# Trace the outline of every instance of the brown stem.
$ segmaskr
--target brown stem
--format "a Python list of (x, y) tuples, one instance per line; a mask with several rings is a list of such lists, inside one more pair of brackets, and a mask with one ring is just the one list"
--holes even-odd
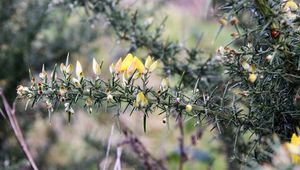
[(6, 114), (9, 120), (9, 122), (12, 128), (17, 139), (17, 140), (21, 146), (22, 150), (26, 156), (31, 166), (34, 170), (38, 170), (38, 169), (30, 152), (21, 130), (18, 122), (16, 117), (15, 110), (15, 101), (12, 107), (9, 105), (7, 100), (6, 97), (5, 97), (2, 89), (0, 89), (0, 95), (2, 99), (2, 102), (4, 106)]
[(184, 145), (184, 129), (183, 124), (182, 117), (181, 114), (178, 118), (178, 124), (180, 131), (180, 135), (178, 139), (179, 141), (180, 157), (179, 166), (179, 170), (183, 170), (184, 163), (187, 161), (187, 156), (185, 152)]
[(132, 131), (122, 123), (123, 135), (124, 133), (125, 139), (118, 144), (118, 147), (125, 145), (129, 145), (133, 151), (140, 159), (141, 161), (142, 159), (146, 170), (166, 170), (168, 169), (164, 166), (162, 161), (158, 159), (154, 158), (154, 156), (149, 153), (146, 148), (143, 144), (138, 138), (138, 137), (134, 135)]

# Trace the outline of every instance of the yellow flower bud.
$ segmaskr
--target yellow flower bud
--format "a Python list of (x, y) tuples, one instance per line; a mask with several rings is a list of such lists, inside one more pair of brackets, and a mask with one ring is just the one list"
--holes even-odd
[(219, 20), (219, 22), (222, 26), (226, 26), (227, 24), (227, 20), (223, 18)]
[(69, 74), (71, 74), (73, 71), (73, 65), (71, 64), (69, 64), (66, 69), (66, 73)]
[(160, 85), (160, 89), (163, 91), (164, 91), (168, 88), (169, 84), (168, 80), (165, 78), (163, 79), (162, 80)]
[(186, 104), (186, 109), (185, 109), (187, 113), (190, 113), (192, 110), (192, 105), (188, 104), (187, 106)]
[(250, 73), (248, 79), (249, 82), (254, 83), (256, 81), (257, 77), (257, 75), (253, 73)]
[(113, 63), (112, 63), (109, 68), (110, 73), (113, 74), (115, 71), (115, 67)]
[(77, 60), (76, 67), (76, 74), (79, 80), (80, 79), (83, 77), (82, 67), (80, 62), (78, 61)]
[(247, 71), (251, 70), (250, 69), (250, 65), (246, 62), (248, 61), (244, 60), (241, 62), (242, 67)]
[(151, 66), (153, 62), (151, 56), (148, 56), (145, 62), (145, 67), (148, 69), (150, 69), (150, 65)]
[(148, 105), (148, 101), (143, 92), (139, 92), (136, 97), (135, 106), (138, 107), (144, 107)]
[(149, 72), (153, 72), (158, 66), (158, 60), (157, 60), (152, 64), (151, 65), (149, 69)]
[(101, 73), (101, 68), (99, 64), (98, 63), (94, 57), (93, 59), (93, 65), (92, 63), (93, 67), (93, 71), (95, 75), (99, 76)]

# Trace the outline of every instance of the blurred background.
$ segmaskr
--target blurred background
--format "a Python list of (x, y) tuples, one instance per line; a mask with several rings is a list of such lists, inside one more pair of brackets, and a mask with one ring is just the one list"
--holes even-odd
[[(65, 62), (68, 52), (73, 65), (77, 59), (83, 64), (85, 74), (89, 75), (93, 57), (104, 62), (102, 74), (103, 79), (109, 78), (108, 66), (126, 54), (131, 47), (129, 43), (118, 39), (105, 18), (101, 16), (93, 17), (82, 7), (75, 6), (71, 3), (60, 4), (64, 0), (0, 0), (0, 87), (4, 89), (5, 94), (11, 103), (15, 100), (17, 84), (30, 84), (28, 73), (29, 67), (36, 78), (44, 63), (46, 70), (50, 71), (56, 63)], [(49, 122), (47, 110), (44, 105), (38, 105), (25, 111), (26, 101), (17, 100), (17, 117), (31, 151), (40, 169), (56, 170), (61, 169), (103, 169), (105, 161), (109, 169), (113, 169), (116, 157), (116, 144), (125, 138), (124, 137), (116, 122), (120, 122), (130, 128), (146, 147), (149, 152), (158, 159), (164, 159), (168, 169), (177, 169), (178, 163), (178, 129), (175, 125), (175, 118), (171, 120), (169, 127), (162, 122), (164, 115), (153, 114), (149, 116), (146, 134), (142, 127), (143, 113), (134, 112), (130, 117), (128, 112), (123, 114), (117, 119), (114, 115), (114, 110), (102, 108), (95, 110), (90, 114), (85, 110), (77, 108), (71, 122), (67, 122), (67, 114), (62, 110), (57, 109)], [(219, 46), (228, 44), (232, 39), (230, 35), (233, 29), (227, 28), (223, 30), (216, 41), (213, 41), (220, 27), (215, 16), (217, 6), (222, 2), (207, 0), (170, 0), (166, 1), (160, 0), (147, 1), (121, 0), (122, 7), (136, 10), (145, 17), (145, 22), (152, 22), (158, 26), (167, 15), (163, 39), (178, 42), (187, 47), (193, 47), (202, 35), (202, 39), (199, 45), (202, 50), (213, 55)], [(185, 169), (226, 169), (226, 159), (223, 153), (222, 145), (219, 141), (216, 133), (209, 128), (200, 129), (201, 137), (196, 145), (192, 145), (191, 135), (195, 133), (193, 121), (185, 121), (186, 138), (185, 142), (191, 152), (189, 152), (191, 159), (185, 165)], [(7, 121), (1, 116), (0, 121), (0, 169), (31, 169)], [(129, 148), (124, 147), (121, 161), (122, 169), (143, 169), (143, 160), (139, 160)], [(161, 78), (159, 69), (151, 79), (150, 85), (158, 89)], [(114, 126), (109, 157), (105, 156), (112, 127)], [(141, 58), (146, 57), (141, 51)]]

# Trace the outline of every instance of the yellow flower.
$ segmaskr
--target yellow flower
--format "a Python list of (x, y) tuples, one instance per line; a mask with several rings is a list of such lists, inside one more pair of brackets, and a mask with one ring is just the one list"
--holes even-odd
[(157, 60), (152, 64), (151, 65), (149, 69), (149, 72), (153, 72), (158, 66), (158, 60)]
[(292, 159), (292, 163), (295, 164), (296, 164), (300, 163), (300, 157), (299, 159), (300, 151), (300, 139), (294, 132), (291, 139), (291, 142), (290, 143), (286, 143), (286, 146), (288, 150), (290, 153)]
[(142, 62), (136, 57), (134, 57), (132, 62), (129, 66), (126, 71), (127, 74), (130, 75), (131, 75), (136, 69), (138, 73), (143, 74), (145, 72), (145, 68)]
[(76, 74), (79, 80), (80, 79), (83, 77), (82, 67), (79, 61), (77, 61), (76, 66)]
[(120, 67), (118, 71), (119, 72), (125, 72), (128, 68), (132, 62), (133, 60), (133, 55), (130, 53), (129, 53), (122, 62)]
[(93, 67), (93, 71), (95, 75), (99, 76), (101, 73), (101, 68), (99, 64), (98, 63), (94, 57), (93, 59), (93, 65), (92, 63)]
[(253, 83), (256, 81), (257, 77), (257, 75), (253, 73), (250, 73), (248, 78), (248, 82), (249, 80), (252, 84)]
[(186, 112), (189, 113), (192, 111), (192, 105), (188, 104), (187, 106), (186, 104)]
[(145, 67), (148, 69), (150, 69), (150, 65), (151, 66), (153, 62), (151, 56), (148, 56), (145, 62)]
[(144, 107), (148, 105), (148, 101), (143, 92), (139, 92), (136, 97), (135, 106), (136, 107)]
[(287, 2), (286, 0), (284, 7), (283, 6), (284, 11), (289, 11), (287, 10), (296, 11), (298, 9), (298, 5), (293, 1), (292, 0), (288, 0)]

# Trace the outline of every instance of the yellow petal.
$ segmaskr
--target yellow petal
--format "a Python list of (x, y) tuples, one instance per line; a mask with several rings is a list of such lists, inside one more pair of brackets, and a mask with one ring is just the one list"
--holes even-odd
[(136, 63), (134, 59), (133, 61), (128, 67), (126, 71), (127, 74), (129, 75), (133, 74), (133, 73), (136, 69)]
[(149, 71), (152, 72), (158, 67), (158, 60), (157, 60), (150, 66)]
[(153, 61), (152, 60), (151, 56), (148, 56), (145, 62), (145, 66), (148, 70), (149, 69)]
[(71, 74), (73, 70), (73, 65), (71, 64), (69, 64), (66, 69), (66, 73)]
[(291, 144), (298, 146), (300, 145), (300, 139), (294, 132), (291, 139)]
[(300, 163), (300, 159), (298, 155), (292, 154), (291, 155), (292, 159), (292, 163), (295, 164), (299, 164)]
[(116, 73), (118, 73), (121, 65), (122, 63), (122, 58), (120, 58), (116, 64), (114, 69)]
[(289, 152), (292, 154), (300, 155), (300, 146), (298, 145), (294, 145), (290, 143), (286, 143), (285, 145)]
[(78, 61), (77, 60), (76, 67), (76, 74), (78, 78), (82, 78), (83, 76), (82, 67), (80, 62)]
[(134, 57), (134, 61), (137, 71), (142, 74), (145, 72), (145, 68), (142, 62), (136, 57)]
[(122, 72), (126, 71), (130, 64), (131, 64), (133, 60), (133, 56), (130, 52), (125, 58), (122, 63), (118, 71), (121, 72)]
[(101, 69), (99, 64), (98, 63), (94, 57), (93, 60), (93, 71), (95, 75), (99, 76), (101, 73)]
[(249, 80), (252, 84), (253, 83), (256, 81), (257, 77), (257, 75), (252, 73), (250, 73), (248, 78), (248, 82)]

